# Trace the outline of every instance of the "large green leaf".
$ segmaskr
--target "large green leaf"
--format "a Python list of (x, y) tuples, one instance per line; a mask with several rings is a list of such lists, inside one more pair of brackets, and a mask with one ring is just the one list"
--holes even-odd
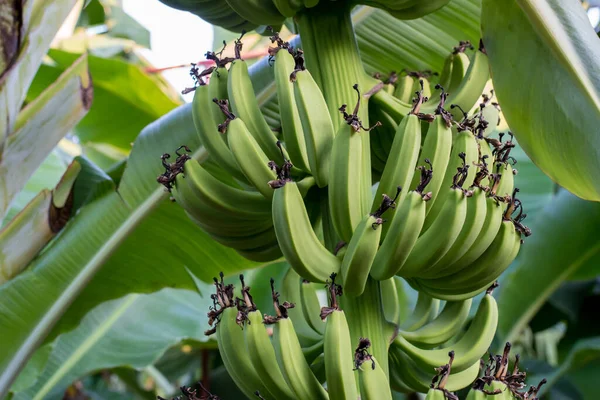
[(11, 201), (25, 185), (27, 181), (48, 155), (59, 142), (85, 115), (91, 106), (93, 95), (93, 88), (88, 69), (87, 56), (83, 55), (76, 58), (56, 79), (51, 80), (33, 101), (23, 108), (13, 126), (14, 130), (6, 139), (0, 150), (0, 217), (4, 215)]
[[(164, 151), (172, 151), (184, 142), (197, 151), (196, 156), (202, 159), (204, 154), (199, 144), (191, 116), (189, 105), (178, 109), (145, 128), (135, 143), (117, 192), (111, 190), (100, 193), (78, 212), (56, 239), (26, 271), (0, 288), (0, 336), (3, 340), (0, 359), (0, 392), (5, 392), (23, 364), (60, 319), (60, 323), (52, 336), (75, 326), (86, 313), (101, 302), (121, 297), (129, 293), (151, 292), (166, 287), (195, 288), (184, 267), (202, 279), (208, 281), (221, 270), (228, 274), (259, 265), (243, 259), (233, 251), (215, 243), (188, 219), (182, 208), (168, 200), (168, 194), (156, 182), (156, 176), (161, 173), (160, 156)], [(78, 191), (76, 186), (75, 198), (88, 191)]]
[(383, 10), (367, 7), (358, 7), (353, 14), (353, 20), (364, 66), (368, 73), (378, 72), (386, 74), (392, 71), (399, 71), (405, 68), (409, 70), (430, 70), (441, 72), (444, 60), (460, 40), (469, 40), (474, 44), (478, 43), (480, 36), (480, 24), (481, 0), (453, 0), (441, 9), (422, 18), (414, 20), (398, 20)]
[[(119, 148), (128, 150), (142, 128), (182, 103), (164, 93), (154, 80), (144, 73), (140, 67), (117, 59), (107, 59), (94, 56), (88, 56), (88, 62), (94, 85), (94, 105), (86, 116), (77, 126), (75, 131), (82, 143), (91, 142), (108, 143)], [(32, 84), (28, 94), (28, 98), (33, 98), (67, 66), (79, 55), (58, 50), (51, 50), (49, 55), (57, 65), (43, 65)]]
[(37, 380), (32, 382), (30, 387), (14, 396), (14, 400), (58, 398), (72, 381), (96, 370), (125, 366), (140, 369), (152, 364), (170, 347), (184, 339), (207, 340), (204, 331), (209, 328), (207, 314), (208, 306), (212, 304), (210, 297), (211, 289), (210, 285), (205, 285), (205, 292), (202, 296), (195, 292), (184, 290), (167, 289), (148, 295), (129, 295), (123, 298), (104, 303), (88, 313), (76, 329), (58, 337), (43, 371)]
[(497, 334), (501, 343), (515, 339), (527, 325), (548, 298), (560, 285), (580, 268), (600, 253), (600, 238), (597, 233), (600, 222), (600, 204), (584, 201), (562, 190), (532, 222), (531, 227), (534, 234), (526, 239), (518, 258), (505, 275), (499, 290), (498, 300), (500, 317)]
[[(13, 34), (18, 33), (20, 37), (17, 44), (9, 37), (3, 35), (3, 46), (16, 45), (17, 55), (12, 57), (6, 68), (0, 71), (0, 116), (0, 144), (3, 144), (5, 139), (13, 130), (20, 109), (26, 95), (27, 90), (53, 38), (63, 22), (76, 4), (76, 0), (41, 0), (37, 1), (28, 1), (2, 2), (4, 23), (6, 14), (10, 14), (7, 8), (18, 8), (16, 14), (18, 21), (15, 28), (5, 31)], [(3, 54), (10, 54), (12, 49), (6, 48)]]
[(600, 76), (597, 72), (600, 64), (600, 42), (578, 0), (505, 0), (484, 0), (482, 15), (483, 38), (489, 57), (494, 85), (505, 116), (526, 152), (537, 165), (556, 182), (581, 198), (598, 201), (600, 197), (600, 137), (597, 132), (600, 121)]

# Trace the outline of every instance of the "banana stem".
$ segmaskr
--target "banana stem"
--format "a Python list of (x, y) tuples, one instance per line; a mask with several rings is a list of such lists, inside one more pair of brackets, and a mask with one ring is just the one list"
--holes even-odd
[(389, 324), (386, 320), (383, 311), (383, 306), (380, 294), (380, 286), (379, 282), (369, 278), (366, 285), (364, 293), (358, 297), (351, 297), (346, 295), (340, 296), (341, 309), (345, 312), (348, 323), (353, 344), (358, 344), (361, 337), (370, 339), (372, 343), (371, 354), (375, 356), (379, 365), (389, 378), (388, 353), (390, 341), (394, 333), (394, 327)]
[[(338, 110), (342, 103), (352, 107), (356, 100), (356, 94), (353, 89), (353, 85), (360, 82), (365, 73), (363, 68), (351, 19), (351, 7), (340, 2), (331, 3), (322, 1), (317, 7), (307, 9), (296, 17), (307, 67), (324, 94), (334, 126), (337, 129), (343, 121)], [(366, 115), (367, 106), (366, 102), (362, 106)], [(360, 88), (365, 92), (368, 88)]]

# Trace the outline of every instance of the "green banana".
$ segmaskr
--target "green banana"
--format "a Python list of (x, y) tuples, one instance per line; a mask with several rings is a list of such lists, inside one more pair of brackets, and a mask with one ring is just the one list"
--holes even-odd
[(370, 356), (368, 357), (371, 359), (356, 367), (359, 380), (360, 392), (360, 400), (392, 400), (392, 395), (389, 381), (384, 370), (379, 366), (375, 357)]
[(395, 89), (393, 93), (394, 97), (395, 97), (406, 103), (410, 103), (414, 95), (414, 89), (415, 79), (411, 76), (407, 74), (399, 75), (395, 84)]
[[(222, 120), (222, 115), (213, 101), (214, 98), (223, 99), (227, 97), (227, 83), (228, 71), (224, 68), (217, 68), (211, 75), (210, 81), (208, 85), (200, 85), (195, 90), (192, 109), (192, 113), (195, 126), (202, 144), (218, 164), (227, 172), (240, 182), (247, 183), (245, 175), (241, 172), (237, 163), (227, 144), (225, 135), (219, 132), (217, 127)], [(211, 109), (211, 113), (206, 111)], [(213, 110), (217, 110), (216, 114)]]
[(288, 317), (293, 321), (296, 333), (303, 348), (307, 348), (315, 345), (322, 341), (323, 338), (321, 334), (314, 329), (306, 318), (303, 310), (302, 295), (300, 288), (302, 278), (297, 274), (293, 268), (289, 268), (287, 273), (285, 275), (282, 284), (282, 292), (288, 301), (296, 305), (296, 307), (288, 309)]
[[(440, 107), (436, 112), (435, 119), (429, 128), (423, 144), (422, 150), (418, 161), (418, 165), (425, 165), (428, 159), (431, 163), (431, 167), (433, 174), (427, 188), (431, 195), (426, 205), (427, 214), (428, 213), (438, 197), (448, 166), (452, 149), (453, 134), (450, 127), (448, 114)], [(415, 174), (411, 183), (411, 187), (415, 187), (419, 181), (419, 175)], [(442, 101), (445, 101), (446, 93), (442, 92)]]
[(438, 277), (440, 272), (443, 271), (446, 266), (450, 265), (464, 255), (472, 246), (481, 232), (484, 225), (486, 214), (486, 192), (479, 188), (474, 188), (472, 196), (466, 199), (467, 207), (466, 216), (461, 230), (456, 239), (446, 254), (429, 268), (422, 272), (420, 276), (427, 278)]
[(256, 390), (258, 390), (270, 399), (276, 399), (276, 397), (270, 395), (266, 387), (262, 382), (257, 372), (253, 366), (247, 354), (244, 332), (236, 322), (238, 310), (233, 307), (224, 309), (216, 329), (219, 352), (225, 366), (229, 374), (235, 383), (243, 392), (250, 399)]
[(468, 56), (463, 52), (459, 52), (454, 54), (453, 61), (452, 73), (450, 83), (447, 88), (448, 92), (452, 93), (457, 90), (464, 78), (467, 73), (470, 64), (470, 60)]
[(360, 130), (369, 131), (375, 127), (364, 128), (358, 116), (361, 95), (358, 89), (358, 85), (353, 85), (358, 95), (358, 101), (352, 114), (346, 113), (346, 104), (340, 108), (346, 122), (341, 124), (334, 140), (331, 156), (331, 161), (335, 168), (329, 168), (329, 186), (328, 190), (331, 218), (336, 232), (343, 241), (350, 242), (354, 231), (368, 211), (368, 206), (363, 199), (363, 157), (368, 155), (363, 154), (363, 141)]
[(314, 284), (305, 280), (301, 280), (300, 283), (301, 305), (304, 316), (305, 319), (314, 330), (320, 334), (323, 334), (325, 329), (324, 323), (320, 318), (320, 310), (321, 308), (315, 286), (317, 284)]
[(439, 306), (439, 300), (438, 300), (424, 293), (420, 292), (418, 294), (417, 302), (414, 309), (408, 318), (400, 325), (399, 329), (402, 331), (414, 331), (419, 329), (424, 326), (430, 321), (435, 320)]
[(343, 311), (336, 308), (327, 316), (324, 340), (324, 346), (326, 378), (329, 396), (330, 400), (353, 400), (358, 398), (357, 387), (354, 373), (352, 356), (353, 352), (351, 341), (349, 328)]
[(294, 392), (296, 397), (300, 399), (329, 399), (328, 395), (311, 370), (309, 365), (304, 357), (303, 352), (295, 332), (292, 320), (288, 318), (282, 318), (274, 324), (273, 344), (276, 350), (277, 359), (279, 362), (279, 366), (284, 373), (287, 382)]
[(288, 182), (282, 187), (275, 190), (272, 208), (273, 223), (280, 248), (286, 259), (299, 275), (313, 282), (325, 282), (333, 272), (337, 273), (340, 269), (340, 260), (323, 246), (313, 230), (300, 192), (296, 183)]
[(244, 329), (247, 352), (258, 375), (264, 384), (273, 395), (278, 399), (294, 399), (296, 398), (287, 383), (279, 366), (274, 349), (266, 329), (263, 323), (263, 317), (259, 310), (254, 310), (247, 313), (247, 322)]
[(397, 287), (397, 283), (395, 278), (389, 278), (380, 282), (380, 286), (382, 303), (384, 313), (386, 320), (393, 323), (397, 325), (399, 324), (400, 316), (400, 300)]
[(489, 347), (495, 333), (498, 321), (498, 311), (496, 302), (490, 292), (484, 296), (472, 321), (469, 327), (465, 333), (451, 348), (432, 349), (422, 349), (412, 344), (399, 335), (394, 341), (393, 345), (397, 346), (413, 360), (418, 365), (425, 370), (435, 368), (445, 363), (449, 351), (453, 350), (455, 353), (455, 358), (453, 364), (453, 371), (458, 372), (466, 370), (479, 360)]
[(444, 207), (446, 199), (452, 192), (444, 189), (452, 186), (455, 175), (459, 169), (467, 168), (467, 174), (464, 180), (462, 187), (467, 188), (471, 186), (474, 180), (476, 173), (476, 169), (471, 166), (479, 161), (479, 152), (475, 136), (469, 130), (464, 130), (457, 135), (454, 139), (452, 150), (441, 186), (442, 190), (440, 190), (437, 197), (431, 199), (433, 202), (428, 211), (423, 230), (425, 233), (434, 222)]
[[(280, 148), (277, 145), (277, 138), (265, 120), (261, 112), (248, 71), (248, 66), (246, 62), (240, 59), (237, 59), (231, 63), (228, 78), (228, 97), (231, 104), (233, 114), (239, 118), (246, 124), (247, 128), (267, 157), (267, 161), (271, 160), (275, 161), (278, 165), (282, 165), (285, 160), (289, 158), (285, 153), (282, 157)], [(243, 157), (243, 152), (236, 157), (239, 164), (239, 158)], [(235, 157), (236, 155), (236, 150), (232, 149)]]
[(310, 172), (309, 163), (304, 134), (294, 94), (294, 85), (290, 80), (290, 74), (294, 71), (295, 63), (294, 58), (287, 49), (282, 48), (277, 51), (275, 58), (274, 70), (279, 112), (285, 145), (294, 166), (306, 172)]
[(327, 105), (319, 87), (309, 72), (305, 70), (296, 73), (293, 85), (295, 100), (304, 135), (304, 139), (306, 146), (307, 157), (311, 172), (315, 179), (319, 187), (325, 187), (328, 183), (330, 172), (330, 158), (335, 135), (333, 123), (330, 116)]
[(230, 120), (227, 128), (229, 145), (240, 168), (246, 177), (259, 192), (268, 199), (273, 198), (273, 190), (269, 183), (277, 178), (275, 172), (270, 167), (269, 159), (251, 133), (242, 119), (238, 118)]
[(252, 261), (259, 262), (267, 262), (276, 260), (282, 257), (282, 253), (276, 240), (275, 242), (254, 248), (250, 249), (236, 249), (236, 252), (245, 258)]
[[(396, 130), (394, 140), (389, 154), (390, 154), (382, 175), (371, 210), (375, 211), (379, 205), (379, 201), (384, 193), (393, 193), (398, 186), (402, 188), (408, 188), (413, 178), (414, 173), (420, 149), (421, 141), (421, 123), (418, 114), (418, 102), (423, 100), (420, 93), (418, 99), (415, 105), (415, 109), (407, 116), (402, 121)], [(401, 205), (408, 191), (401, 192), (397, 203)], [(394, 220), (395, 210), (391, 209), (388, 213), (388, 219)], [(387, 231), (392, 226), (384, 227), (383, 238), (387, 237)]]
[(467, 205), (465, 193), (459, 188), (451, 188), (445, 202), (443, 209), (428, 230), (418, 238), (416, 243), (412, 251), (400, 269), (398, 274), (404, 277), (419, 276), (426, 271), (447, 253), (454, 243), (459, 235), (466, 217)]
[(390, 225), (387, 236), (383, 241), (375, 257), (370, 273), (373, 278), (379, 280), (389, 279), (395, 275), (406, 261), (418, 239), (420, 231), (425, 219), (426, 206), (425, 205), (427, 197), (418, 191), (411, 191), (408, 196), (398, 209)]
[[(394, 387), (407, 393), (414, 392), (426, 392), (431, 388), (433, 368), (422, 369), (397, 347), (393, 346), (390, 349), (394, 365), (390, 370), (391, 383)], [(447, 380), (445, 385), (445, 389), (451, 391), (459, 390), (470, 385), (477, 377), (480, 367), (480, 362), (478, 360), (466, 369), (460, 372), (452, 371)]]
[(398, 334), (411, 343), (422, 348), (436, 347), (446, 342), (459, 333), (467, 320), (473, 299), (468, 299), (463, 301), (451, 302), (447, 302), (439, 315), (429, 322), (417, 329), (411, 330), (399, 330)]
[(363, 293), (372, 265), (376, 255), (382, 230), (381, 226), (382, 222), (380, 217), (369, 214), (357, 227), (349, 243), (341, 265), (342, 285), (345, 293), (353, 297), (357, 297)]

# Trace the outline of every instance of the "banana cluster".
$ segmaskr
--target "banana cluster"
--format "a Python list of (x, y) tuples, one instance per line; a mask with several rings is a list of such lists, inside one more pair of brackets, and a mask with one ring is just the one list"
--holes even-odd
[(234, 301), (234, 287), (215, 278), (216, 294), (212, 296), (214, 303), (209, 312), (209, 322), (215, 327), (206, 334), (216, 334), (220, 353), (224, 363), (233, 380), (248, 398), (260, 395), (264, 399), (321, 399), (344, 400), (360, 398), (367, 400), (392, 400), (390, 385), (384, 369), (370, 353), (371, 341), (362, 337), (356, 345), (351, 342), (349, 327), (344, 313), (339, 307), (337, 298), (341, 293), (341, 287), (335, 283), (335, 273), (327, 284), (329, 306), (320, 308), (313, 285), (302, 280), (291, 268), (284, 279), (283, 290), (299, 302), (279, 301), (280, 294), (275, 291), (273, 279), (271, 285), (275, 316), (263, 315), (253, 302), (249, 287), (245, 286), (243, 276), (240, 277), (242, 285), (241, 296)]
[[(313, 8), (326, 1), (314, 0), (161, 0), (164, 4), (177, 9), (191, 12), (208, 22), (234, 32), (251, 31), (260, 26), (281, 26), (286, 18), (290, 18), (305, 9)], [(336, 0), (334, 7), (349, 6), (362, 4), (386, 10), (392, 15), (400, 19), (413, 19), (421, 17), (437, 10), (447, 4), (451, 0), (364, 0), (360, 1), (348, 0)]]
[[(192, 69), (196, 83), (193, 104), (194, 125), (211, 161), (201, 164), (189, 156), (187, 146), (172, 164), (167, 153), (162, 158), (165, 171), (158, 179), (187, 213), (211, 238), (252, 260), (264, 262), (284, 257), (290, 266), (281, 286), (288, 302), (280, 303), (273, 287), (276, 316), (266, 318), (257, 310), (243, 281), (241, 297), (234, 301), (233, 286), (216, 281), (217, 292), (210, 316), (225, 366), (238, 386), (250, 398), (257, 390), (265, 399), (306, 398), (391, 398), (391, 390), (428, 392), (432, 370), (448, 364), (448, 353), (454, 352), (440, 389), (451, 391), (466, 387), (478, 377), (480, 356), (489, 348), (498, 323), (498, 311), (492, 293), (496, 280), (516, 256), (523, 238), (532, 232), (522, 223), (525, 215), (514, 184), (513, 135), (488, 136), (499, 124), (499, 111), (491, 96), (480, 96), (489, 77), (487, 57), (481, 45), (471, 59), (463, 55), (469, 43), (461, 43), (449, 57), (442, 75), (409, 72), (370, 89), (365, 97), (354, 84), (357, 99), (354, 107), (328, 104), (311, 73), (304, 68), (303, 52), (273, 35), (271, 52), (282, 129), (272, 131), (260, 110), (238, 39), (234, 58), (221, 59), (219, 53), (210, 53), (217, 66), (200, 73)], [(352, 344), (346, 317), (336, 301), (343, 287), (345, 295), (354, 298), (362, 295), (370, 278), (378, 281), (386, 319), (398, 327), (389, 351), (389, 364), (381, 368), (368, 350), (371, 344), (389, 343), (389, 337), (371, 337)], [(398, 286), (400, 276), (420, 293), (413, 315), (399, 323)], [(321, 309), (314, 283), (328, 283), (329, 306)], [(465, 330), (472, 302), (471, 297), (485, 291), (474, 318)], [(415, 97), (402, 99), (401, 79)], [(439, 96), (439, 100), (430, 100), (425, 91)], [(440, 82), (456, 89), (447, 93)], [(338, 121), (329, 111), (339, 108)], [(367, 120), (377, 115), (377, 122), (369, 126)], [(438, 314), (440, 300), (446, 301)], [(341, 286), (333, 281), (339, 275)]]
[[(200, 139), (217, 168), (202, 165), (186, 155), (171, 165), (162, 160), (166, 171), (159, 178), (189, 215), (213, 239), (254, 261), (265, 262), (284, 257), (299, 275), (312, 282), (325, 282), (332, 273), (340, 274), (346, 294), (360, 297), (370, 276), (380, 282), (401, 275), (413, 288), (435, 298), (450, 301), (464, 301), (487, 289), (517, 256), (522, 240), (531, 231), (521, 223), (525, 215), (515, 187), (511, 150), (515, 145), (510, 134), (507, 140), (486, 137), (498, 124), (498, 111), (490, 96), (480, 101), (481, 81), (488, 81), (487, 58), (483, 49), (476, 51), (472, 63), (463, 58), (466, 42), (455, 49), (440, 80), (458, 88), (449, 95), (438, 82), (434, 87), (441, 100), (432, 101), (424, 93), (427, 86), (424, 74), (407, 74), (416, 95), (407, 114), (397, 122), (386, 107), (372, 99), (370, 113), (384, 117), (371, 127), (364, 126), (360, 115), (369, 116), (361, 107), (362, 96), (356, 84), (357, 102), (352, 110), (341, 104), (338, 122), (333, 120), (322, 92), (305, 66), (302, 53), (274, 35), (273, 61), (281, 127), (280, 136), (270, 128), (260, 110), (248, 72), (248, 64), (240, 58), (241, 42), (236, 43), (236, 58), (222, 59), (212, 52), (217, 67), (197, 75), (192, 116)], [(389, 135), (379, 174), (371, 161), (380, 157), (377, 145), (367, 153), (369, 143)], [(461, 110), (476, 107), (471, 117)], [(458, 102), (445, 109), (449, 99)]]

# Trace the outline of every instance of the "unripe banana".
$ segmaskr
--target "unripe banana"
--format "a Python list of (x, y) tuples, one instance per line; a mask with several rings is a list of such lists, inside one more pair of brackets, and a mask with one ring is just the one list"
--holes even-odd
[(295, 99), (304, 135), (305, 142), (308, 161), (312, 175), (314, 176), (319, 187), (323, 187), (327, 186), (330, 172), (329, 170), (332, 147), (334, 140), (334, 127), (328, 109), (326, 102), (320, 89), (308, 70), (296, 72), (294, 85), (293, 86)]
[[(346, 113), (346, 105), (341, 106), (340, 110), (344, 116), (345, 122), (340, 126), (334, 140), (331, 158), (333, 167), (329, 169), (329, 207), (333, 224), (337, 233), (344, 242), (350, 242), (354, 231), (368, 210), (368, 205), (363, 199), (363, 157), (367, 156), (363, 152), (363, 139), (360, 132), (362, 130), (369, 131), (375, 127), (365, 128), (358, 117), (361, 96), (357, 85), (353, 85), (358, 94), (358, 101), (352, 114)], [(396, 191), (394, 186), (391, 192)]]
[(193, 102), (192, 112), (194, 123), (202, 144), (207, 150), (212, 158), (227, 172), (241, 182), (247, 182), (245, 175), (241, 172), (237, 163), (227, 144), (227, 140), (225, 134), (218, 131), (217, 126), (222, 122), (223, 118), (218, 106), (213, 101), (214, 98), (223, 99), (227, 97), (227, 85), (228, 71), (224, 68), (217, 68), (211, 75), (210, 81), (208, 85), (200, 85), (195, 90)]
[(259, 25), (279, 25), (284, 21), (285, 17), (280, 13), (271, 0), (226, 0), (228, 5), (237, 13), (245, 19)]
[[(228, 92), (233, 114), (242, 120), (246, 125), (249, 131), (267, 157), (267, 161), (271, 160), (275, 161), (278, 165), (282, 165), (285, 159), (289, 158), (284, 153), (283, 157), (277, 145), (277, 138), (265, 120), (261, 112), (248, 71), (248, 64), (239, 58), (231, 63), (228, 79)], [(236, 150), (232, 149), (235, 157), (236, 155)], [(238, 158), (243, 156), (241, 153)]]
[(277, 97), (285, 146), (290, 156), (292, 162), (297, 168), (310, 173), (309, 163), (304, 134), (294, 94), (294, 85), (290, 80), (290, 76), (294, 70), (295, 64), (294, 58), (287, 49), (278, 49), (275, 59), (274, 69), (277, 92)]
[(268, 199), (273, 198), (273, 190), (269, 184), (269, 182), (277, 178), (276, 174), (269, 166), (269, 159), (259, 144), (252, 135), (243, 120), (239, 118), (235, 118), (230, 121), (227, 129), (228, 135), (228, 143), (240, 168), (246, 177), (256, 188), (256, 189)]
[(370, 355), (370, 359), (359, 366), (357, 366), (357, 374), (359, 379), (360, 391), (360, 400), (391, 400), (392, 398), (389, 381), (382, 367), (378, 365), (376, 358)]
[(424, 326), (430, 321), (434, 320), (437, 314), (440, 302), (436, 299), (423, 292), (419, 292), (418, 295), (417, 302), (414, 309), (408, 318), (400, 325), (400, 329), (404, 331), (413, 331), (419, 329)]
[[(394, 193), (397, 187), (408, 188), (413, 178), (421, 143), (421, 123), (417, 115), (418, 107), (414, 112), (405, 117), (397, 128), (390, 154), (381, 178), (371, 210), (375, 212), (384, 193)], [(404, 190), (400, 195), (397, 203), (401, 205), (408, 191)], [(394, 210), (390, 210), (388, 214), (388, 218), (393, 221), (395, 214)], [(384, 238), (386, 237), (389, 227), (384, 227)]]
[(395, 85), (395, 89), (393, 95), (400, 100), (406, 103), (410, 103), (414, 95), (414, 89), (415, 79), (411, 76), (407, 74), (403, 74), (398, 77)]
[(278, 364), (274, 349), (263, 322), (263, 317), (259, 310), (248, 312), (247, 317), (248, 321), (245, 325), (244, 331), (247, 350), (256, 372), (264, 384), (276, 399), (288, 399), (292, 400), (296, 398), (288, 385)]
[(447, 197), (443, 208), (434, 222), (426, 232), (420, 236), (406, 261), (399, 270), (398, 274), (404, 277), (419, 276), (445, 255), (454, 243), (459, 235), (466, 217), (467, 206), (465, 193), (459, 188), (451, 188)]
[(352, 358), (353, 350), (351, 342), (350, 333), (344, 312), (338, 309), (334, 309), (327, 317), (324, 340), (324, 346), (326, 377), (329, 396), (331, 400), (352, 400), (358, 397)]
[(445, 348), (430, 350), (419, 348), (409, 342), (401, 336), (396, 337), (393, 345), (397, 346), (413, 360), (418, 365), (425, 370), (436, 368), (446, 362), (449, 351), (455, 351), (455, 357), (452, 368), (456, 372), (464, 371), (478, 361), (483, 354), (488, 350), (494, 336), (498, 321), (498, 311), (496, 302), (491, 293), (487, 293), (482, 299), (476, 314), (464, 335), (455, 343), (449, 348)]
[(331, 273), (338, 273), (340, 268), (340, 260), (323, 246), (313, 230), (300, 192), (296, 183), (288, 182), (281, 188), (275, 190), (272, 209), (274, 227), (281, 250), (287, 260), (300, 276), (314, 282), (325, 282), (329, 277)]

